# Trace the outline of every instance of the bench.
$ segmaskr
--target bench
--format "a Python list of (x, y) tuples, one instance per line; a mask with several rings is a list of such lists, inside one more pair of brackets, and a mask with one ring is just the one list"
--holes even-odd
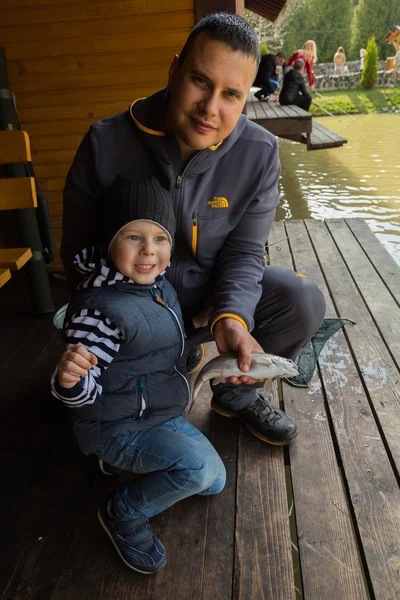
[[(0, 211), (31, 208), (37, 208), (37, 198), (36, 194), (35, 181), (33, 177), (8, 177), (6, 178), (0, 178)], [(11, 131), (5, 130), (0, 132), (0, 165), (19, 163), (31, 162), (31, 155), (29, 138), (26, 132), (19, 130)], [(11, 271), (16, 271), (22, 268), (32, 257), (32, 252), (30, 248), (0, 248), (0, 288), (11, 279)]]

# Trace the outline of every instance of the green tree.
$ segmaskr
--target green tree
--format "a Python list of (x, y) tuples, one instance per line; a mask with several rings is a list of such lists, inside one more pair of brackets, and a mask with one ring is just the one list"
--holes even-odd
[(371, 88), (375, 86), (377, 82), (378, 76), (378, 51), (376, 43), (374, 37), (371, 37), (368, 42), (367, 49), (366, 47), (367, 53), (365, 59), (364, 69), (363, 69), (360, 82), (363, 87), (367, 88)]
[(353, 13), (352, 0), (336, 0), (333, 2), (327, 2), (324, 0), (308, 0), (309, 4), (309, 10), (312, 16), (313, 29), (310, 37), (316, 41), (318, 53), (318, 62), (333, 62), (333, 57), (339, 46), (343, 46), (345, 51), (346, 57), (350, 52), (351, 30), (352, 11)]
[(317, 43), (318, 62), (332, 62), (334, 54), (339, 46), (343, 46), (347, 55), (350, 49), (351, 27), (353, 0), (338, 0), (328, 3), (324, 0), (292, 0), (288, 6), (287, 12), (290, 12), (290, 19), (284, 30), (284, 50), (290, 56), (296, 49), (301, 48), (304, 42), (309, 39), (313, 39)]
[(378, 50), (381, 57), (385, 58), (393, 53), (393, 47), (383, 40), (396, 23), (392, 20), (400, 15), (398, 0), (385, 0), (385, 2), (378, 2), (375, 0), (360, 0), (354, 11), (352, 26), (351, 57), (355, 60), (359, 58), (359, 52), (361, 48), (365, 48), (368, 41), (373, 35), (377, 41)]

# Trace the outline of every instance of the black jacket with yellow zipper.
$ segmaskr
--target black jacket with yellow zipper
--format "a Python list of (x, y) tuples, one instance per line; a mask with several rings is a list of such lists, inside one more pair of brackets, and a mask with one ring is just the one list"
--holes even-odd
[(150, 173), (156, 174), (162, 185), (171, 191), (177, 220), (177, 231), (174, 251), (167, 277), (175, 288), (185, 317), (195, 313), (201, 306), (204, 299), (212, 296), (214, 309), (210, 319), (210, 327), (222, 316), (233, 316), (251, 331), (254, 325), (254, 312), (261, 295), (260, 283), (265, 266), (265, 243), (274, 218), (279, 199), (277, 186), (280, 173), (277, 142), (274, 136), (242, 115), (232, 133), (219, 144), (199, 152), (182, 169), (179, 147), (173, 134), (163, 132), (160, 123), (168, 98), (167, 90), (162, 90), (145, 99), (134, 102), (128, 110), (93, 124), (81, 143), (67, 177), (64, 193), (63, 238), (61, 248), (61, 256), (68, 276), (72, 282), (76, 276), (73, 264), (74, 257), (81, 248), (98, 244), (101, 240), (101, 203), (104, 192), (119, 174), (142, 178)]

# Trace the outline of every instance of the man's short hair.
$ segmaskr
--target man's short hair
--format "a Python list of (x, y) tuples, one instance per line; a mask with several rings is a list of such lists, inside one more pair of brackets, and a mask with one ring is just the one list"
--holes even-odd
[(256, 33), (248, 23), (240, 16), (228, 13), (221, 12), (208, 15), (201, 19), (194, 27), (185, 43), (179, 56), (180, 64), (182, 64), (190, 50), (193, 43), (200, 34), (206, 34), (210, 39), (221, 42), (225, 44), (235, 51), (239, 51), (246, 55), (253, 57), (258, 67), (260, 56), (259, 42)]
[(305, 64), (305, 63), (302, 59), (298, 59), (294, 62), (293, 67), (296, 71), (297, 70), (301, 71), (303, 68)]
[(285, 53), (283, 52), (277, 52), (275, 56), (285, 59), (286, 57)]

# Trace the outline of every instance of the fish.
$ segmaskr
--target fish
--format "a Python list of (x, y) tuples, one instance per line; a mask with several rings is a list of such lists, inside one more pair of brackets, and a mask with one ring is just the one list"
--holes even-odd
[(201, 370), (197, 378), (193, 389), (191, 404), (188, 413), (191, 410), (195, 400), (203, 384), (207, 381), (212, 379), (214, 385), (221, 383), (221, 381), (232, 376), (240, 377), (244, 375), (257, 380), (269, 379), (284, 377), (294, 377), (299, 374), (297, 365), (292, 360), (268, 353), (263, 353), (259, 352), (251, 354), (251, 362), (249, 371), (245, 372), (241, 371), (237, 363), (238, 355), (233, 352), (228, 352), (220, 355), (209, 361)]

